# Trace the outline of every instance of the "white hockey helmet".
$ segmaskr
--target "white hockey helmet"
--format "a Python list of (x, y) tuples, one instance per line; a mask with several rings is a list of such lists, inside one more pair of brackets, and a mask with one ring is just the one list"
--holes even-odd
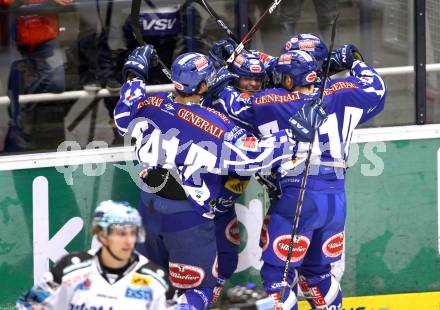
[(137, 228), (138, 234), (138, 242), (143, 242), (145, 239), (145, 233), (142, 225), (142, 221), (141, 217), (136, 209), (130, 206), (128, 202), (119, 202), (108, 200), (100, 203), (96, 209), (95, 212), (92, 224), (93, 229), (98, 226), (103, 230), (106, 236), (110, 233), (110, 228), (115, 227), (133, 226)]

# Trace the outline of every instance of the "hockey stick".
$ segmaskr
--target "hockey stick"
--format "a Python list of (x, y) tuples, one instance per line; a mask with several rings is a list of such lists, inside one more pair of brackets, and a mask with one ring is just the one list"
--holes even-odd
[[(281, 288), (278, 302), (275, 309), (283, 310), (283, 299), (287, 285), (288, 270), (295, 242), (298, 242), (297, 230), (298, 230), (299, 219), (301, 214), (304, 196), (310, 165), (313, 146), (313, 141), (309, 142), (309, 147), (305, 163), (304, 173), (301, 182), (301, 186), (296, 208), (296, 210), (292, 227), (291, 236), (289, 244), (288, 251), (284, 268), (282, 281), (281, 282)], [(320, 106), (324, 97), (325, 84), (326, 84), (329, 75), (330, 63), (331, 55), (333, 50), (335, 38), (337, 21), (339, 17), (339, 11), (335, 18), (332, 26), (331, 43), (328, 54), (326, 67), (325, 70), (324, 78), (320, 87)], [(315, 127), (315, 133), (318, 128)]]
[(243, 37), (241, 41), (227, 60), (226, 62), (228, 66), (229, 66), (243, 49), (244, 49), (244, 45), (250, 41), (255, 32), (259, 29), (266, 18), (273, 13), (282, 0), (274, 0), (273, 2), (253, 26), (249, 32)]
[(194, 0), (199, 4), (207, 11), (209, 15), (215, 19), (217, 23), (227, 34), (230, 38), (236, 42), (237, 42), (241, 41), (235, 36), (233, 32), (219, 16), (214, 10), (209, 3), (205, 0)]
[[(143, 46), (145, 43), (139, 27), (139, 18), (141, 2), (143, 0), (132, 0), (130, 19), (131, 19), (132, 29), (133, 34), (136, 40), (140, 46)], [(157, 54), (157, 59), (162, 71), (167, 78), (171, 81), (172, 81), (170, 71), (160, 58), (159, 58)]]

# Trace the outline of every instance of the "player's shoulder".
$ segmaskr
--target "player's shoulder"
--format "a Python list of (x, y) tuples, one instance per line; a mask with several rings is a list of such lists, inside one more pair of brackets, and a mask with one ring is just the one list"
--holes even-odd
[(339, 78), (330, 80), (326, 85), (324, 92), (325, 97), (326, 96), (331, 96), (338, 93), (344, 92), (344, 93), (351, 90), (360, 88), (359, 82), (357, 78), (353, 77), (348, 77), (346, 78)]
[(167, 106), (169, 110), (168, 104), (169, 105), (174, 105), (174, 103), (171, 97), (170, 93), (162, 92), (157, 92), (146, 95), (139, 100), (137, 102), (137, 110), (140, 110), (144, 108), (161, 109), (165, 106)]
[(264, 105), (274, 103), (283, 103), (295, 101), (298, 101), (302, 99), (302, 97), (299, 92), (291, 92), (283, 88), (269, 88), (256, 93), (252, 97), (252, 104), (255, 106)]
[(227, 124), (231, 124), (232, 122), (230, 118), (225, 114), (213, 108), (206, 108), (206, 111), (210, 114), (208, 115), (212, 115), (213, 119), (215, 117), (219, 119), (223, 122)]
[(140, 256), (140, 261), (131, 280), (132, 284), (141, 283), (151, 283), (151, 281), (154, 281), (161, 285), (166, 291), (170, 287), (166, 280), (167, 278), (167, 274), (164, 268), (142, 256)]
[(262, 97), (271, 94), (282, 95), (290, 93), (289, 91), (281, 87), (273, 87), (275, 88), (270, 88), (264, 89), (254, 94), (253, 97)]
[(240, 92), (234, 87), (229, 85), (227, 86), (221, 90), (217, 96), (217, 99), (224, 100), (228, 100), (233, 97), (235, 98), (240, 96)]
[(68, 275), (74, 272), (79, 270), (83, 270), (88, 268), (92, 265), (93, 254), (88, 252), (84, 251), (82, 252), (76, 252), (66, 255), (59, 260), (54, 265), (51, 269), (51, 271), (54, 277), (55, 282), (60, 283), (63, 278)]
[(183, 106), (182, 108), (188, 111), (195, 116), (201, 118), (209, 123), (208, 125), (215, 125), (221, 127), (227, 127), (234, 122), (225, 114), (211, 107), (203, 107), (199, 105), (191, 105), (189, 106)]

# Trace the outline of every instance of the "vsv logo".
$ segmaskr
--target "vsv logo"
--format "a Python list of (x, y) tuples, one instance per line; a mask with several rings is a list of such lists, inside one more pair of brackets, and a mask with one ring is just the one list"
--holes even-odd
[(152, 30), (160, 31), (169, 30), (173, 29), (176, 23), (177, 19), (176, 18), (168, 19), (163, 18), (159, 19), (152, 19), (150, 20), (146, 19), (142, 19), (142, 25), (143, 29), (147, 31)]

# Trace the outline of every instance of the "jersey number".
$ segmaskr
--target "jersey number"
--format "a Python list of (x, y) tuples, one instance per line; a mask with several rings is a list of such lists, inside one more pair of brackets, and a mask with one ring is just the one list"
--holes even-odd
[[(339, 132), (339, 126), (337, 117), (335, 113), (330, 114), (327, 120), (319, 129), (319, 135), (328, 135), (328, 143), (320, 145), (318, 135), (315, 139), (313, 149), (313, 154), (321, 155), (323, 151), (329, 150), (332, 158), (344, 158), (348, 157), (348, 151), (353, 131), (358, 124), (363, 114), (363, 110), (355, 107), (346, 107), (344, 111), (343, 123), (341, 135)], [(275, 120), (259, 126), (259, 131), (264, 135), (265, 135), (280, 131), (278, 122)], [(308, 150), (309, 144), (301, 141), (298, 146), (299, 152)], [(344, 153), (344, 157), (342, 156), (342, 152)]]
[[(169, 139), (164, 139), (160, 130), (158, 129), (154, 129), (149, 136), (147, 141), (143, 140), (143, 144), (137, 144), (137, 156), (140, 162), (144, 163), (151, 167), (155, 167), (159, 164), (166, 168), (170, 168), (175, 167), (176, 158), (179, 153), (179, 146), (180, 140), (174, 136)], [(184, 176), (188, 177), (195, 171), (201, 167), (214, 167), (217, 159), (215, 155), (196, 144), (192, 143), (186, 153), (184, 161), (184, 166), (190, 166), (185, 171)]]

